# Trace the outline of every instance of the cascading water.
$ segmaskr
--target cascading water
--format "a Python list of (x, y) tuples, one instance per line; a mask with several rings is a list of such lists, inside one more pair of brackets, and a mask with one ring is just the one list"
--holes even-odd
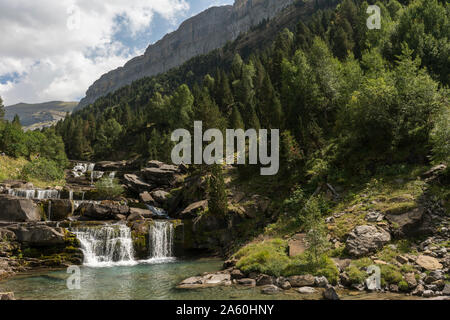
[(33, 199), (41, 200), (48, 199), (59, 199), (61, 193), (57, 190), (46, 190), (24, 189), (9, 189), (7, 194), (14, 196), (22, 198)]
[(126, 225), (118, 224), (95, 227), (89, 227), (79, 228), (72, 230), (80, 242), (82, 250), (84, 254), (84, 265), (92, 267), (130, 266), (137, 263), (133, 257), (133, 247), (130, 229)]
[(174, 260), (173, 253), (173, 239), (174, 229), (173, 224), (169, 221), (155, 220), (150, 229), (150, 258), (148, 262), (161, 262), (170, 260)]

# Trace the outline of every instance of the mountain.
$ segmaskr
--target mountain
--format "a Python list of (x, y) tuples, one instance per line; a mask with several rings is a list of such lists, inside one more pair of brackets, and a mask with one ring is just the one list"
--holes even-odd
[(21, 103), (5, 107), (5, 118), (10, 121), (12, 121), (15, 115), (19, 115), (21, 123), (26, 129), (39, 129), (43, 127), (50, 126), (65, 117), (67, 112), (71, 113), (78, 103), (79, 102), (73, 102), (51, 101), (53, 102), (48, 102), (36, 104)]
[(233, 6), (212, 7), (182, 23), (178, 30), (166, 35), (163, 39), (148, 47), (144, 55), (132, 59), (123, 66), (104, 75), (87, 90), (86, 97), (81, 100), (77, 109), (87, 106), (99, 98), (124, 86), (138, 79), (162, 73), (180, 65), (193, 57), (208, 53), (215, 49), (223, 47), (227, 42), (235, 40), (239, 35), (266, 20), (273, 18), (283, 9), (296, 1), (294, 0), (236, 0)]

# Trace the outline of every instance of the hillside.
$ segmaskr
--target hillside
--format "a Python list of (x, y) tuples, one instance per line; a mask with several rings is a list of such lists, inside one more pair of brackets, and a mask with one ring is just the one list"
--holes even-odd
[(167, 35), (156, 43), (149, 46), (144, 55), (132, 59), (123, 66), (104, 75), (91, 86), (86, 93), (86, 97), (81, 100), (78, 109), (92, 103), (97, 99), (134, 81), (142, 78), (159, 74), (178, 66), (195, 56), (206, 54), (225, 45), (227, 42), (235, 40), (240, 34), (259, 24), (264, 20), (271, 19), (284, 8), (294, 2), (294, 0), (237, 0), (233, 6), (212, 7), (182, 23), (178, 30)]
[(65, 117), (67, 113), (71, 113), (73, 109), (77, 106), (78, 102), (73, 102), (51, 101), (53, 102), (48, 102), (36, 104), (21, 103), (5, 107), (5, 119), (11, 121), (12, 121), (15, 115), (19, 115), (21, 123), (27, 129), (38, 129), (46, 126), (50, 126), (54, 124)]

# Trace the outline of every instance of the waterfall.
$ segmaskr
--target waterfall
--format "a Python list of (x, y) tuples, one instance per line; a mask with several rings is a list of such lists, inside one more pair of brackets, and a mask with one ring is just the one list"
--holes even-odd
[(51, 221), (51, 210), (52, 202), (50, 201), (48, 201), (48, 206), (47, 210), (48, 208), (47, 213), (48, 217), (48, 221)]
[(46, 199), (59, 199), (60, 195), (60, 194), (58, 190), (45, 190), (25, 189), (9, 189), (7, 194), (14, 196), (22, 198), (33, 199), (43, 200)]
[(81, 243), (81, 248), (84, 254), (84, 265), (91, 267), (106, 267), (126, 265), (134, 265), (136, 262), (133, 257), (133, 247), (131, 235), (131, 231), (126, 225), (118, 224), (106, 225), (98, 227), (85, 227), (77, 228), (72, 231)]
[(173, 237), (174, 231), (173, 224), (169, 221), (155, 220), (153, 224), (150, 229), (150, 258), (149, 262), (155, 262), (162, 261), (173, 260)]
[(73, 198), (73, 190), (70, 190), (69, 193), (69, 200), (71, 200), (72, 202)]

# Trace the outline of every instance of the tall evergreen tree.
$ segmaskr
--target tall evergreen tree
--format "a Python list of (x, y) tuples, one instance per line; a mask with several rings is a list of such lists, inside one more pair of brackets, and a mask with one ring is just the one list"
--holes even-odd
[(226, 190), (223, 175), (222, 169), (221, 165), (216, 164), (212, 165), (211, 174), (209, 181), (209, 201), (208, 205), (210, 213), (220, 216), (226, 216), (228, 209), (228, 203)]

